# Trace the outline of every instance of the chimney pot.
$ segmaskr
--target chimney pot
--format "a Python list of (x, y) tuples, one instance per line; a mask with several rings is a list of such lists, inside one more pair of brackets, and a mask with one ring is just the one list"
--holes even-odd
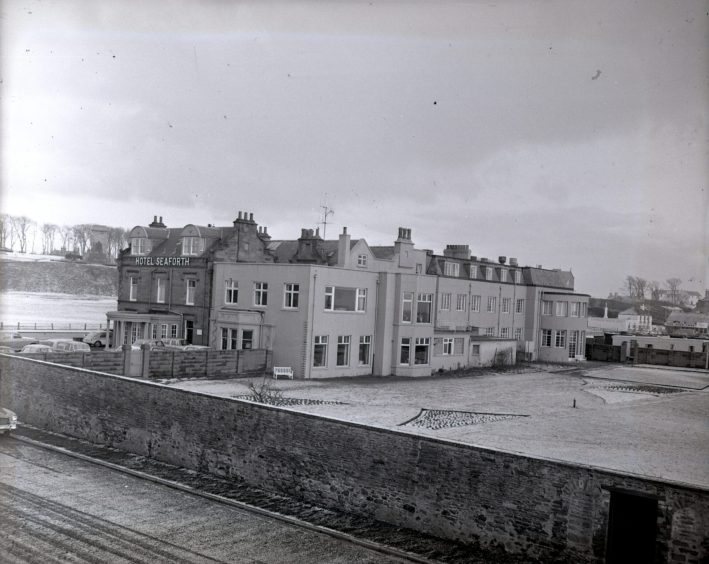
[(238, 212), (238, 220), (241, 220), (242, 218), (242, 212), (240, 212), (242, 211)]
[(157, 222), (157, 215), (154, 215), (154, 217), (153, 222)]
[(252, 221), (253, 223), (253, 213), (250, 213), (249, 216), (249, 221)]
[(347, 233), (347, 228), (345, 225), (343, 228), (343, 235), (346, 235)]

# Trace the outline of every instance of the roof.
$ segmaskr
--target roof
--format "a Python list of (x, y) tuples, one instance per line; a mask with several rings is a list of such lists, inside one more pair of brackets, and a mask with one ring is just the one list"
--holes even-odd
[(371, 246), (369, 247), (376, 259), (385, 260), (392, 260), (394, 256), (394, 246)]
[(573, 290), (574, 286), (574, 278), (572, 273), (568, 271), (554, 270), (550, 270), (528, 267), (524, 267), (525, 279), (525, 283), (537, 286), (543, 286), (557, 288), (569, 289)]
[(694, 312), (685, 312), (673, 311), (668, 316), (665, 323), (667, 325), (686, 325), (693, 326), (699, 323), (709, 323), (709, 314), (698, 313)]

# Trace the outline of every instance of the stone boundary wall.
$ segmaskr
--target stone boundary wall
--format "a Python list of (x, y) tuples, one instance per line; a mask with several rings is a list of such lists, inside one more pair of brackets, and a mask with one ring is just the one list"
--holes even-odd
[(709, 490), (643, 478), (585, 466), (523, 456), (325, 418), (267, 406), (184, 391), (142, 381), (0, 354), (0, 401), (17, 412), (21, 422), (189, 468), (237, 480), (307, 500), (448, 538), (523, 555), (531, 560), (575, 562), (603, 562), (611, 491), (630, 492), (658, 499), (656, 562), (699, 563), (709, 559)]
[[(67, 353), (54, 352), (48, 353), (14, 353), (19, 356), (73, 367), (83, 368), (116, 375), (128, 375), (132, 370), (131, 366), (135, 367), (131, 375), (148, 379), (177, 378), (221, 378), (257, 372), (266, 372), (271, 369), (272, 355), (270, 351), (258, 349), (252, 350), (194, 350), (190, 351), (168, 350), (152, 350), (146, 349), (135, 351), (128, 349), (117, 351), (99, 351)], [(130, 355), (136, 355), (137, 362), (131, 364)]]

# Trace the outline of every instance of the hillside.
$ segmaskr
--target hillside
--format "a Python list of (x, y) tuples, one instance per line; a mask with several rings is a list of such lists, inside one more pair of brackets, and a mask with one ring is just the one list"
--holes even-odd
[[(605, 305), (608, 305), (608, 318), (617, 318), (620, 312), (633, 307), (639, 310), (639, 305), (629, 300), (627, 301), (612, 299), (591, 298), (589, 302), (589, 309), (588, 307), (589, 316), (599, 317), (603, 317)], [(667, 302), (648, 300), (644, 300), (644, 304), (646, 308), (646, 313), (652, 316), (654, 325), (663, 325), (670, 311), (671, 304)]]
[(4, 259), (0, 261), (0, 291), (13, 291), (59, 293), (83, 295), (108, 296), (113, 297), (117, 296), (118, 273), (116, 267), (55, 260), (50, 261), (46, 260), (36, 261)]

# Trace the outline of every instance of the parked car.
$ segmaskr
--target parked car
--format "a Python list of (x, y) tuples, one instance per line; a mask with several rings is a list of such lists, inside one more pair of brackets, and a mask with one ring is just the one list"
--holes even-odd
[(18, 352), (27, 344), (34, 344), (39, 343), (37, 339), (26, 337), (18, 333), (0, 333), (0, 346), (6, 346), (12, 349), (13, 351)]
[(90, 348), (89, 345), (83, 342), (66, 339), (62, 339), (56, 341), (53, 346), (54, 352), (90, 352)]
[(102, 331), (97, 331), (93, 332), (89, 332), (82, 340), (91, 347), (106, 347), (110, 339), (112, 332)]
[(184, 346), (181, 350), (186, 350), (184, 351), (193, 350), (207, 350), (211, 348), (209, 346), (190, 344)]
[(20, 352), (25, 353), (43, 353), (52, 352), (53, 350), (51, 346), (44, 344), (30, 344), (24, 346)]
[(181, 350), (185, 346), (189, 344), (187, 340), (182, 338), (166, 338), (162, 340), (166, 348), (171, 349)]
[(17, 418), (16, 414), (8, 409), (0, 407), (0, 434), (10, 431), (15, 429), (17, 424)]
[(139, 339), (132, 343), (131, 348), (134, 350), (140, 350), (143, 345), (147, 345), (149, 349), (166, 349), (165, 344), (163, 340), (157, 339)]

